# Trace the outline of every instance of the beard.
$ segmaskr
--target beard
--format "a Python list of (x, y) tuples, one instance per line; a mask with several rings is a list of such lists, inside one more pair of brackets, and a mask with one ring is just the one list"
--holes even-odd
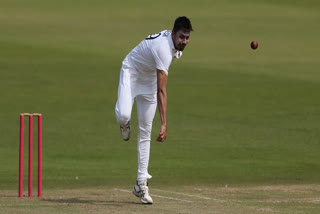
[(176, 44), (174, 44), (175, 49), (179, 51), (183, 51), (186, 46), (186, 44), (180, 43)]

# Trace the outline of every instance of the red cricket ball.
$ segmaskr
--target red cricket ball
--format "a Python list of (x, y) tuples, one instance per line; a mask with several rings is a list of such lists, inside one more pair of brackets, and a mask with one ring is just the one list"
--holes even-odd
[(251, 47), (252, 49), (256, 49), (258, 46), (258, 42), (256, 41), (252, 41), (251, 43)]

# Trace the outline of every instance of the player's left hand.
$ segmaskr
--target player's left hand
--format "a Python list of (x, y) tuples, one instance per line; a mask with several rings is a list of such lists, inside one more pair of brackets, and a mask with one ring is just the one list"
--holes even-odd
[(158, 137), (155, 139), (159, 142), (163, 142), (166, 138), (166, 126), (161, 126), (160, 132)]

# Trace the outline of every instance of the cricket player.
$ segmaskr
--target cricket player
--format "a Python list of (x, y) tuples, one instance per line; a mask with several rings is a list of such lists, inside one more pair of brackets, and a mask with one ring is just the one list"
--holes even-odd
[(148, 204), (152, 204), (153, 201), (149, 194), (147, 179), (152, 177), (148, 172), (148, 167), (149, 161), (152, 124), (155, 114), (157, 106), (159, 111), (161, 122), (160, 132), (156, 140), (162, 142), (166, 139), (167, 123), (167, 95), (166, 91), (167, 79), (170, 65), (175, 58), (178, 59), (182, 56), (182, 52), (188, 43), (190, 36), (190, 32), (193, 31), (190, 20), (187, 17), (183, 16), (177, 18), (174, 23), (173, 30), (165, 30), (153, 35), (150, 35), (137, 45), (125, 58), (122, 63), (118, 91), (118, 97), (115, 110), (117, 120), (120, 125), (120, 130), (123, 140), (128, 141), (131, 133), (130, 123), (132, 108), (135, 98), (137, 107), (138, 124), (139, 130), (137, 142), (138, 162), (138, 168), (137, 181), (132, 191), (135, 196), (140, 197), (142, 203)]

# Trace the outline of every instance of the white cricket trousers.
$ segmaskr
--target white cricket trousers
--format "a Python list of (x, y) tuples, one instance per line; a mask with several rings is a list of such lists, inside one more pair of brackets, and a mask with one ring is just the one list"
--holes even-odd
[[(134, 99), (136, 99), (137, 109), (138, 123), (139, 129), (137, 142), (138, 164), (138, 169), (137, 180), (150, 179), (152, 176), (148, 172), (148, 168), (150, 153), (150, 144), (151, 136), (152, 124), (155, 114), (157, 106), (157, 92), (153, 89), (156, 89), (156, 75), (149, 75), (139, 74), (131, 68), (123, 64), (120, 73), (120, 78), (118, 92), (118, 99), (116, 105), (115, 111), (117, 120), (121, 125), (126, 124), (130, 121), (131, 117), (132, 107), (134, 103)], [(151, 83), (155, 84), (150, 87), (147, 86)], [(146, 84), (147, 79), (149, 79), (148, 83)]]

